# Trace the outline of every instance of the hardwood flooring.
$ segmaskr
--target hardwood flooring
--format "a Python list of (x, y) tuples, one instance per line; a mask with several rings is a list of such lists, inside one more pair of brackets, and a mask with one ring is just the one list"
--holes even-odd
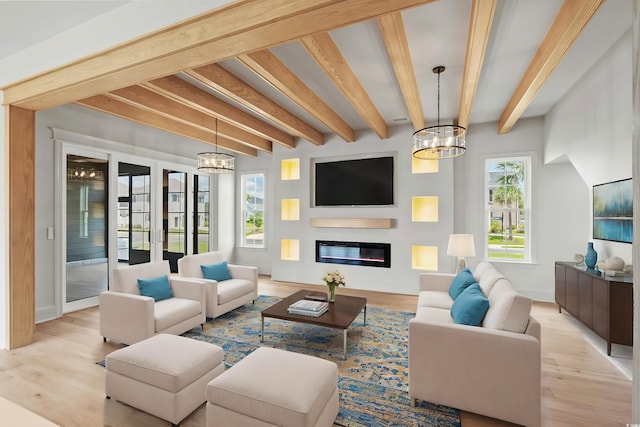
[[(99, 312), (96, 307), (64, 315), (62, 318), (36, 325), (36, 341), (31, 345), (10, 351), (0, 351), (0, 396), (5, 398), (61, 426), (90, 427), (94, 426), (131, 427), (163, 426), (169, 423), (115, 401), (104, 399), (104, 369), (94, 363), (121, 346), (108, 342), (104, 344), (98, 332)], [(556, 304), (534, 303), (532, 313), (542, 324), (542, 426), (623, 426), (631, 421), (631, 382), (601, 354), (587, 342), (578, 328), (566, 312), (559, 315)], [(416, 296), (354, 290), (349, 288), (339, 288), (338, 293), (366, 296), (370, 305), (396, 310), (414, 311), (417, 300)], [(301, 288), (319, 290), (324, 287), (271, 281), (268, 276), (260, 276), (260, 295), (286, 296)], [(462, 412), (462, 427), (507, 426), (511, 424), (473, 414)], [(205, 411), (203, 405), (180, 424), (183, 427), (205, 426)], [(0, 425), (16, 425), (11, 423), (0, 413)]]

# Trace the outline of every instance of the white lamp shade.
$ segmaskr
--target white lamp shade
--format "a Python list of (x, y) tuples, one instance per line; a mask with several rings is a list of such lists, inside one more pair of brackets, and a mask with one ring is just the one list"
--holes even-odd
[(474, 239), (472, 234), (451, 234), (449, 238), (447, 250), (447, 255), (451, 256), (462, 257), (474, 257), (475, 255)]

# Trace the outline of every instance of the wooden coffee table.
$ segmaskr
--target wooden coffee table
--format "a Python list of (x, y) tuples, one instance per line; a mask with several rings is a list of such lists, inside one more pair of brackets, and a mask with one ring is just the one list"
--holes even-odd
[(305, 296), (311, 294), (319, 294), (308, 290), (300, 290), (279, 302), (269, 307), (261, 312), (262, 328), (261, 342), (264, 342), (264, 321), (265, 317), (316, 325), (343, 330), (343, 354), (345, 361), (347, 354), (347, 329), (359, 314), (363, 311), (364, 315), (364, 324), (366, 327), (366, 316), (367, 302), (366, 298), (341, 295), (336, 295), (334, 304), (330, 302), (329, 311), (318, 317), (290, 314), (286, 311), (290, 305), (300, 300), (305, 299)]

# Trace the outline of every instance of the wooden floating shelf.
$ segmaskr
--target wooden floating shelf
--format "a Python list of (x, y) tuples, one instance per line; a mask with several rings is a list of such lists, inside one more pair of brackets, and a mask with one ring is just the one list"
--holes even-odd
[(310, 223), (311, 227), (326, 228), (370, 228), (385, 229), (392, 228), (393, 219), (389, 218), (311, 218)]

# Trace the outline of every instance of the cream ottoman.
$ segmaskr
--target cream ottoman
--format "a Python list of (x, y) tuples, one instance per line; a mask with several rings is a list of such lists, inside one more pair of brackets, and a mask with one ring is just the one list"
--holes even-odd
[(271, 348), (261, 347), (256, 350), (219, 376), (208, 383), (206, 390), (206, 427), (223, 426), (271, 426), (312, 427), (332, 426), (339, 409), (339, 400), (337, 384), (337, 367), (335, 363), (319, 358)]
[(105, 357), (106, 367), (105, 390), (107, 396), (168, 421), (175, 426), (205, 401), (205, 390), (207, 383), (225, 371), (222, 348), (216, 345), (179, 336), (167, 334), (159, 334), (111, 353)]

